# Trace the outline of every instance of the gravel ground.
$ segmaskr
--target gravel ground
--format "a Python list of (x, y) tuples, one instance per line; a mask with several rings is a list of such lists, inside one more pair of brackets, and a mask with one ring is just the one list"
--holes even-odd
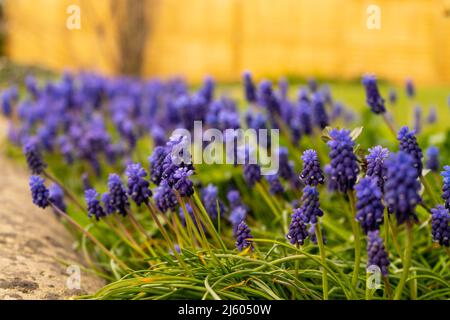
[(82, 260), (72, 247), (73, 240), (68, 232), (49, 209), (45, 211), (36, 207), (32, 204), (28, 188), (28, 173), (21, 167), (16, 165), (4, 155), (6, 124), (2, 118), (0, 124), (0, 241), (0, 299), (69, 299), (74, 296), (94, 292), (103, 285), (103, 281), (80, 269), (80, 285), (78, 289), (74, 282), (75, 276), (70, 274), (71, 269), (77, 271), (77, 267), (69, 267), (58, 261), (69, 262), (74, 265), (82, 265)]

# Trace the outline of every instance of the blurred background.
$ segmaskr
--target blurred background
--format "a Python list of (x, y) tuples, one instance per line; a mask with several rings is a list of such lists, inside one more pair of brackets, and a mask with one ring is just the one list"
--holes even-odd
[[(251, 70), (256, 77), (277, 77), (284, 75), (293, 78), (307, 78), (350, 80), (358, 78), (365, 72), (374, 72), (381, 78), (398, 83), (411, 76), (418, 84), (441, 85), (450, 84), (450, 1), (446, 0), (276, 0), (77, 0), (2, 0), (0, 4), (0, 53), (15, 64), (36, 66), (52, 70), (79, 69), (94, 70), (109, 74), (130, 74), (148, 77), (183, 75), (191, 82), (199, 82), (206, 75), (213, 75), (218, 81), (231, 82), (239, 79), (243, 70)], [(368, 18), (367, 7), (375, 3), (381, 10), (381, 29), (368, 29), (366, 24)], [(80, 29), (70, 29), (65, 25), (71, 14), (66, 11), (71, 4), (80, 7)]]

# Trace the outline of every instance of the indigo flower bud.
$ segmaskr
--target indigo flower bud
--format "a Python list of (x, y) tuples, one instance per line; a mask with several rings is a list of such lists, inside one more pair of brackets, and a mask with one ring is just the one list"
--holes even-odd
[(44, 183), (44, 179), (36, 175), (32, 175), (30, 178), (29, 184), (32, 196), (32, 200), (34, 204), (41, 208), (45, 209), (46, 207), (50, 205), (49, 198), (49, 190), (45, 187)]
[(383, 221), (384, 206), (382, 203), (382, 193), (377, 183), (377, 178), (366, 177), (366, 178), (361, 179), (355, 187), (357, 200), (356, 207), (357, 212), (356, 219), (360, 224), (365, 234), (369, 231), (378, 230)]
[(439, 205), (432, 209), (431, 208), (432, 218), (431, 222), (432, 230), (432, 237), (434, 242), (438, 242), (441, 246), (450, 247), (450, 215), (448, 210), (442, 205)]
[(247, 248), (250, 248), (250, 250), (253, 250), (253, 242), (252, 242), (248, 240), (254, 237), (251, 235), (251, 231), (250, 229), (244, 221), (241, 221), (237, 228), (236, 233), (236, 246), (240, 252)]
[(324, 177), (317, 154), (316, 150), (309, 149), (304, 152), (302, 156), (303, 164), (303, 169), (301, 173), (300, 178), (306, 185), (312, 186), (316, 186), (324, 183)]

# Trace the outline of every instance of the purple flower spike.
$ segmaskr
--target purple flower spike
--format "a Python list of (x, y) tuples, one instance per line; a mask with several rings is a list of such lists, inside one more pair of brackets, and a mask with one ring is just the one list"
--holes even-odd
[(382, 98), (378, 89), (377, 81), (374, 75), (364, 75), (362, 82), (365, 88), (366, 94), (366, 101), (367, 105), (371, 108), (372, 112), (376, 114), (381, 114), (386, 112), (384, 99)]
[(29, 138), (25, 143), (23, 150), (23, 151), (25, 155), (28, 166), (32, 173), (36, 175), (41, 174), (47, 166), (44, 162), (41, 154), (37, 140), (34, 138)]
[(311, 102), (313, 119), (315, 124), (316, 125), (322, 129), (323, 129), (329, 125), (329, 118), (325, 108), (325, 104), (324, 99), (321, 93), (314, 93), (312, 97), (312, 101)]
[(435, 106), (431, 106), (429, 112), (427, 119), (428, 124), (432, 124), (436, 123), (437, 119), (437, 111)]
[(303, 189), (303, 194), (301, 200), (301, 205), (299, 209), (298, 209), (304, 219), (306, 223), (313, 223), (313, 224), (317, 223), (319, 217), (323, 216), (323, 212), (320, 208), (319, 197), (319, 193), (315, 187), (307, 186)]
[(87, 203), (88, 209), (88, 216), (90, 219), (93, 215), (98, 222), (101, 218), (106, 216), (106, 214), (98, 199), (97, 199), (99, 195), (95, 189), (87, 189), (85, 192), (85, 198)]
[(414, 98), (415, 94), (415, 87), (413, 81), (411, 79), (407, 79), (405, 85), (406, 92), (408, 97), (410, 98)]
[(444, 166), (444, 171), (441, 172), (441, 174), (443, 178), (442, 199), (445, 201), (445, 207), (450, 210), (450, 166)]
[(374, 266), (379, 267), (383, 276), (387, 276), (390, 263), (387, 252), (386, 252), (384, 247), (383, 242), (379, 235), (379, 230), (374, 231), (370, 231), (368, 234), (368, 245), (367, 249), (368, 255), (368, 260), (367, 267)]
[(148, 199), (152, 194), (149, 188), (149, 182), (144, 178), (148, 175), (142, 167), (140, 163), (135, 163), (127, 166), (126, 170), (126, 174), (128, 177), (128, 193), (130, 196), (136, 203), (139, 207), (143, 203), (148, 203)]
[(309, 149), (311, 150), (306, 150), (303, 154), (301, 158), (303, 162), (303, 169), (301, 173), (300, 178), (306, 185), (312, 186), (316, 186), (324, 183), (324, 177), (317, 154), (316, 150)]
[(189, 178), (194, 172), (188, 168), (187, 167), (183, 167), (177, 169), (174, 174), (173, 177), (175, 180), (174, 185), (173, 183), (173, 188), (179, 192), (180, 196), (186, 196), (188, 197), (194, 194), (193, 184), (191, 180)]
[(115, 208), (111, 205), (111, 198), (109, 194), (110, 193), (104, 192), (101, 198), (101, 199), (104, 205), (105, 211), (106, 214), (108, 215), (112, 214), (116, 212)]
[(330, 132), (331, 140), (327, 142), (327, 144), (331, 150), (329, 154), (331, 161), (329, 169), (329, 178), (334, 181), (328, 187), (336, 188), (339, 191), (344, 193), (353, 188), (360, 170), (357, 161), (357, 159), (353, 151), (354, 142), (351, 138), (349, 130), (341, 129), (342, 130), (332, 129)]
[(356, 207), (357, 210), (356, 219), (360, 224), (365, 234), (369, 231), (378, 230), (380, 225), (383, 223), (383, 218), (384, 206), (382, 203), (382, 193), (377, 183), (377, 178), (363, 178), (355, 187), (357, 200)]
[(289, 231), (287, 235), (287, 239), (289, 240), (291, 244), (296, 245), (296, 244), (301, 245), (303, 245), (305, 240), (308, 236), (309, 235), (305, 221), (305, 217), (302, 214), (301, 209), (294, 209), (294, 213), (292, 215), (292, 219), (289, 227)]
[(422, 160), (423, 155), (422, 151), (417, 142), (416, 136), (414, 131), (409, 131), (409, 129), (406, 125), (399, 130), (397, 138), (400, 144), (400, 150), (410, 155), (414, 161), (414, 166), (416, 169), (419, 176), (422, 174), (422, 167), (423, 169)]
[(110, 174), (108, 179), (108, 183), (110, 202), (109, 204), (117, 211), (122, 215), (126, 217), (129, 206), (128, 196), (119, 176), (116, 174)]
[(227, 199), (229, 203), (230, 208), (233, 209), (243, 205), (242, 204), (242, 203), (240, 195), (238, 190), (230, 190), (227, 194)]
[(161, 183), (163, 172), (163, 162), (167, 155), (167, 153), (166, 149), (162, 146), (157, 146), (154, 150), (152, 154), (148, 159), (150, 164), (150, 180), (157, 185)]
[(415, 207), (422, 201), (419, 194), (420, 186), (419, 177), (416, 169), (414, 165), (413, 157), (401, 151), (396, 154), (391, 154), (389, 158), (385, 160), (387, 169), (387, 179), (384, 188), (384, 200), (391, 211), (395, 213), (398, 224), (402, 224), (407, 221), (416, 220)]
[[(54, 183), (49, 187), (49, 199), (52, 204), (53, 204), (62, 211), (65, 212), (67, 207), (64, 201), (64, 194), (63, 190), (58, 184)], [(58, 214), (57, 210), (56, 212), (55, 210), (55, 214)]]
[(45, 209), (46, 207), (50, 205), (49, 198), (49, 190), (45, 187), (44, 183), (44, 179), (38, 176), (34, 175), (33, 174), (30, 178), (29, 184), (32, 196), (32, 200), (34, 204), (41, 208)]
[(231, 223), (232, 224), (233, 234), (236, 234), (237, 229), (240, 223), (245, 220), (245, 219), (247, 215), (247, 209), (243, 206), (238, 206), (232, 210), (230, 215), (228, 218), (228, 219)]
[(156, 205), (160, 211), (164, 212), (164, 213), (170, 210), (174, 211), (178, 204), (177, 198), (173, 190), (168, 186), (167, 181), (163, 180), (160, 184), (156, 189), (154, 194), (154, 198)]
[(208, 184), (208, 186), (203, 190), (202, 194), (202, 198), (204, 206), (207, 212), (211, 218), (212, 220), (216, 220), (218, 216), (217, 204), (217, 202), (220, 210), (220, 215), (224, 215), (225, 208), (223, 204), (220, 200), (218, 196), (218, 188), (212, 184)]
[(440, 167), (439, 156), (439, 149), (436, 147), (434, 146), (430, 146), (426, 151), (426, 158), (427, 156), (426, 164), (426, 168), (432, 171), (437, 172), (438, 172)]
[(239, 251), (242, 251), (247, 248), (250, 248), (250, 250), (253, 250), (253, 242), (249, 241), (248, 239), (254, 238), (251, 234), (251, 230), (250, 229), (244, 221), (241, 221), (237, 228), (236, 233), (236, 246)]
[(277, 175), (269, 175), (265, 177), (267, 178), (266, 179), (269, 183), (270, 191), (269, 189), (271, 195), (283, 194), (285, 191), (283, 186), (280, 181), (280, 180)]
[(247, 102), (252, 103), (256, 102), (257, 99), (256, 90), (252, 77), (250, 72), (244, 72), (243, 76), (244, 84), (244, 91)]
[(448, 210), (442, 205), (439, 205), (435, 208), (431, 209), (432, 217), (432, 223), (431, 221), (432, 229), (432, 237), (434, 242), (438, 242), (441, 246), (450, 247), (450, 215)]
[(367, 169), (366, 174), (368, 177), (377, 178), (378, 185), (383, 192), (384, 188), (384, 184), (387, 178), (387, 169), (384, 161), (388, 158), (389, 154), (389, 150), (380, 146), (376, 146), (369, 149), (369, 153), (366, 157), (367, 163)]

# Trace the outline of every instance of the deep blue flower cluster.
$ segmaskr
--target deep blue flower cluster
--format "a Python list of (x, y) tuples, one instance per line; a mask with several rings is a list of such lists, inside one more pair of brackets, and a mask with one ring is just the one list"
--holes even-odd
[(294, 209), (294, 212), (291, 217), (291, 222), (289, 227), (289, 231), (286, 237), (290, 242), (291, 244), (296, 245), (303, 245), (305, 240), (309, 235), (307, 228), (307, 223), (305, 222), (306, 218), (303, 215), (301, 209)]
[(98, 199), (99, 195), (95, 189), (87, 189), (89, 190), (85, 190), (85, 198), (87, 203), (88, 209), (88, 216), (90, 219), (93, 215), (98, 222), (101, 218), (106, 216), (106, 214)]
[(37, 140), (34, 138), (29, 138), (23, 147), (23, 151), (25, 155), (28, 166), (32, 173), (33, 174), (37, 175), (42, 173), (46, 167), (47, 166), (42, 157)]
[(326, 111), (325, 107), (325, 103), (323, 95), (319, 92), (316, 92), (312, 97), (311, 103), (313, 119), (315, 125), (322, 129), (323, 129), (329, 125), (329, 117)]
[(450, 247), (450, 215), (448, 209), (441, 205), (439, 205), (431, 210), (432, 217), (431, 221), (432, 231), (432, 235), (433, 241), (437, 242), (443, 246)]
[(109, 199), (109, 204), (113, 207), (115, 211), (118, 211), (121, 215), (126, 216), (128, 212), (129, 206), (128, 196), (120, 178), (117, 174), (110, 174), (108, 179)]
[(441, 174), (443, 178), (442, 197), (445, 203), (445, 207), (450, 210), (450, 166), (444, 166), (444, 171), (441, 172)]
[(248, 103), (255, 103), (257, 99), (256, 89), (253, 81), (250, 72), (246, 72), (243, 74), (244, 90), (245, 97)]
[(331, 140), (326, 142), (330, 149), (329, 158), (330, 156), (331, 161), (329, 169), (329, 177), (333, 182), (328, 186), (330, 187), (344, 193), (353, 188), (360, 170), (353, 150), (354, 142), (351, 138), (349, 130), (343, 129), (332, 129), (329, 134), (330, 134)]
[(376, 146), (369, 149), (369, 153), (366, 157), (367, 162), (367, 166), (366, 175), (369, 177), (376, 178), (378, 185), (383, 192), (384, 189), (384, 184), (387, 178), (387, 170), (386, 166), (384, 162), (388, 158), (389, 154), (389, 150), (380, 146)]
[(275, 195), (283, 194), (285, 191), (285, 190), (280, 180), (277, 175), (268, 175), (267, 174), (266, 179), (269, 183), (269, 188), (270, 194)]
[[(49, 190), (49, 200), (51, 203), (62, 211), (65, 212), (67, 208), (67, 206), (64, 200), (64, 191), (58, 184), (54, 183), (50, 185)], [(55, 210), (54, 210), (56, 215), (60, 214)]]
[(311, 149), (304, 151), (301, 158), (303, 162), (303, 169), (301, 173), (300, 178), (306, 185), (312, 186), (316, 186), (324, 183), (324, 177), (317, 154), (315, 150)]
[(209, 184), (203, 189), (202, 194), (202, 201), (206, 211), (211, 218), (212, 220), (216, 220), (218, 217), (219, 211), (218, 213), (218, 209), (219, 207), (221, 217), (223, 215), (225, 211), (225, 207), (222, 201), (220, 200), (218, 192), (218, 188), (212, 184)]
[(317, 223), (319, 217), (323, 216), (323, 212), (320, 208), (319, 197), (319, 193), (315, 187), (310, 186), (306, 186), (303, 191), (303, 194), (301, 200), (301, 205), (298, 211), (301, 215), (306, 223), (313, 223), (313, 224)]
[(243, 251), (243, 250), (248, 248), (253, 251), (253, 242), (248, 239), (254, 238), (251, 234), (251, 230), (250, 229), (244, 221), (241, 221), (238, 226), (236, 232), (235, 236), (236, 238), (236, 246), (239, 251)]
[(367, 75), (363, 77), (362, 82), (365, 88), (366, 92), (366, 101), (367, 105), (371, 108), (372, 112), (376, 114), (381, 114), (386, 112), (385, 103), (384, 99), (381, 96), (378, 89), (377, 82), (375, 76), (371, 75)]
[(378, 230), (368, 232), (368, 243), (367, 250), (368, 258), (367, 267), (374, 266), (372, 265), (379, 267), (381, 272), (383, 276), (387, 276), (390, 263), (387, 253), (383, 244), (383, 240), (379, 237), (379, 230)]
[(377, 178), (366, 177), (360, 180), (358, 184), (355, 187), (357, 200), (356, 207), (357, 212), (356, 216), (356, 220), (358, 220), (365, 234), (369, 231), (378, 230), (380, 225), (383, 223), (383, 218), (384, 206), (382, 202), (382, 193), (377, 183)]
[(143, 203), (148, 203), (148, 199), (153, 194), (149, 188), (150, 183), (144, 178), (148, 175), (147, 174), (144, 169), (140, 163), (134, 163), (128, 165), (125, 172), (128, 177), (128, 194), (139, 207)]
[(45, 187), (44, 183), (44, 179), (38, 176), (34, 175), (33, 174), (30, 178), (29, 184), (32, 196), (32, 200), (35, 205), (44, 209), (48, 206), (50, 205), (49, 198), (49, 190)]
[(439, 155), (439, 150), (438, 148), (434, 146), (430, 146), (426, 151), (426, 168), (434, 172), (438, 172), (440, 168)]
[(423, 156), (422, 151), (417, 142), (416, 136), (414, 131), (410, 131), (408, 127), (404, 126), (399, 130), (397, 138), (398, 138), (400, 145), (400, 150), (410, 155), (414, 161), (414, 166), (416, 169), (419, 176), (422, 174), (422, 170), (423, 166), (422, 161)]
[(391, 154), (387, 160), (385, 161), (387, 169), (387, 179), (384, 188), (384, 199), (388, 207), (395, 213), (399, 225), (409, 221), (418, 219), (415, 212), (415, 207), (422, 201), (419, 192), (421, 186), (418, 178), (419, 178), (414, 159), (408, 154), (401, 151), (396, 154)]
[(163, 180), (160, 184), (160, 185), (156, 187), (153, 198), (158, 209), (164, 213), (170, 210), (174, 211), (176, 207), (178, 203), (176, 195), (173, 190), (173, 189), (168, 186), (167, 181)]

